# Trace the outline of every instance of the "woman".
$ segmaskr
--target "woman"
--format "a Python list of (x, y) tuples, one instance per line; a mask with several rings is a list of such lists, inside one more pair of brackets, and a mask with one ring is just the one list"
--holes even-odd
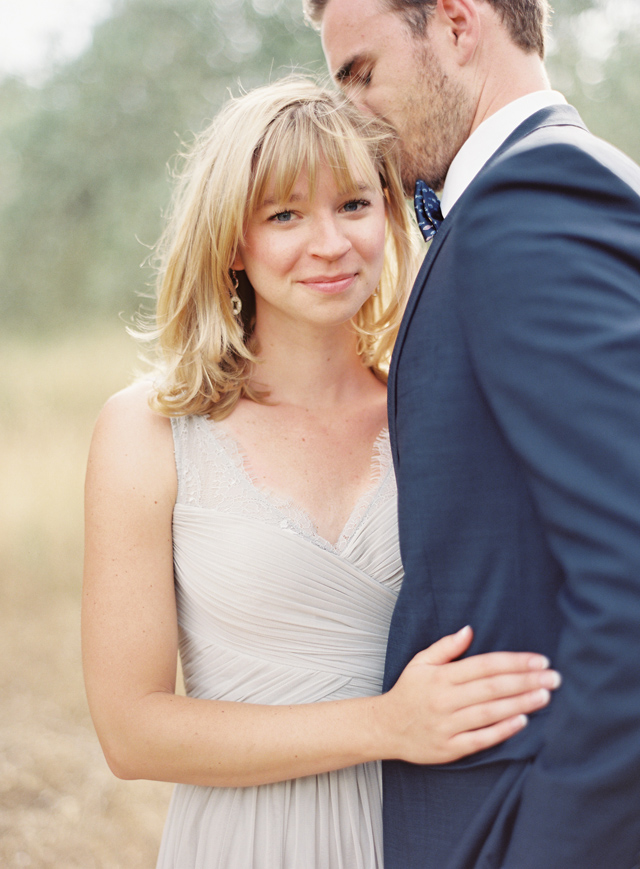
[[(441, 640), (412, 660), (391, 692), (380, 696), (387, 630), (401, 577), (396, 528), (394, 482), (387, 435), (384, 371), (411, 276), (409, 227), (390, 131), (308, 81), (287, 80), (232, 101), (200, 139), (190, 157), (162, 245), (156, 334), (163, 358), (153, 385), (138, 384), (111, 399), (100, 416), (92, 443), (87, 480), (87, 535), (83, 622), (85, 672), (90, 708), (107, 759), (116, 776), (177, 782), (157, 866), (256, 868), (382, 867), (379, 759), (398, 758), (420, 763), (443, 763), (504, 740), (524, 726), (526, 714), (545, 705), (558, 678), (539, 655), (502, 653), (455, 661), (471, 643), (471, 628)], [(175, 695), (176, 655), (179, 646), (188, 697)]]

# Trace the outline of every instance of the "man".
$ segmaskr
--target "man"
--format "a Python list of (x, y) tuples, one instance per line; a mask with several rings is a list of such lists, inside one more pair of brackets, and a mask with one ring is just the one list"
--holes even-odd
[[(385, 869), (632, 869), (640, 865), (640, 169), (618, 151), (589, 134), (574, 109), (550, 89), (543, 64), (546, 0), (307, 0), (307, 13), (319, 27), (332, 77), (358, 105), (395, 125), (402, 143), (406, 191), (420, 179), (442, 192), (442, 215), (421, 212), (420, 223), (438, 229), (419, 274), (398, 339), (389, 380), (390, 424), (398, 483), (401, 545), (406, 577), (390, 630), (386, 682), (389, 688), (413, 653), (469, 622), (476, 631), (471, 653), (500, 649), (534, 649), (548, 655), (563, 675), (563, 686), (547, 711), (534, 715), (523, 732), (502, 745), (445, 768), (387, 762), (384, 769)], [(419, 184), (419, 200), (432, 196)]]

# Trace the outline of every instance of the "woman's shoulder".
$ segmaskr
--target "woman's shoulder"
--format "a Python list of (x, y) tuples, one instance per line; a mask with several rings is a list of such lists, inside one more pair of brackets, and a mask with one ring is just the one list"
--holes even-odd
[(139, 381), (113, 395), (107, 400), (98, 417), (92, 440), (89, 461), (97, 465), (113, 478), (119, 477), (152, 485), (154, 479), (161, 487), (175, 489), (175, 468), (173, 455), (173, 442), (170, 419), (156, 412), (150, 407), (149, 400), (154, 386), (148, 381)]
[(143, 417), (149, 414), (153, 417), (163, 418), (162, 415), (152, 410), (150, 404), (150, 400), (154, 392), (154, 382), (148, 378), (141, 378), (110, 396), (103, 407), (103, 411), (107, 414), (123, 415), (124, 414)]
[(153, 383), (148, 380), (140, 380), (114, 394), (107, 400), (98, 417), (97, 428), (106, 428), (114, 435), (119, 433), (123, 436), (135, 439), (140, 436), (150, 437), (154, 439), (170, 437), (171, 425), (169, 418), (153, 410), (150, 405), (150, 399), (153, 393)]

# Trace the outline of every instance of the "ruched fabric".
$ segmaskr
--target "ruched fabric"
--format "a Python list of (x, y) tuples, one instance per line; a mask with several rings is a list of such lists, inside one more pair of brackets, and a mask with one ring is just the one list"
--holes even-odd
[[(173, 519), (174, 563), (180, 637), (180, 652), (187, 693), (193, 697), (277, 705), (332, 700), (380, 693), (388, 629), (401, 579), (394, 481), (386, 432), (376, 442), (370, 491), (360, 500), (335, 547), (317, 535), (309, 518), (291, 504), (256, 487), (240, 450), (219, 425), (199, 416), (173, 420), (179, 493)], [(223, 788), (177, 785), (174, 791), (157, 864), (158, 869), (382, 869), (381, 788), (379, 764), (373, 763), (259, 787)]]

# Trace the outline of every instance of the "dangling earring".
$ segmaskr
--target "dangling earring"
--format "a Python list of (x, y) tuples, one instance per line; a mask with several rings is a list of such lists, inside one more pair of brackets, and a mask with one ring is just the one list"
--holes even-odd
[(238, 295), (237, 292), (239, 285), (239, 280), (235, 271), (232, 268), (231, 272), (233, 285), (233, 293), (231, 297), (232, 308), (235, 316), (239, 316), (242, 310), (242, 301)]

